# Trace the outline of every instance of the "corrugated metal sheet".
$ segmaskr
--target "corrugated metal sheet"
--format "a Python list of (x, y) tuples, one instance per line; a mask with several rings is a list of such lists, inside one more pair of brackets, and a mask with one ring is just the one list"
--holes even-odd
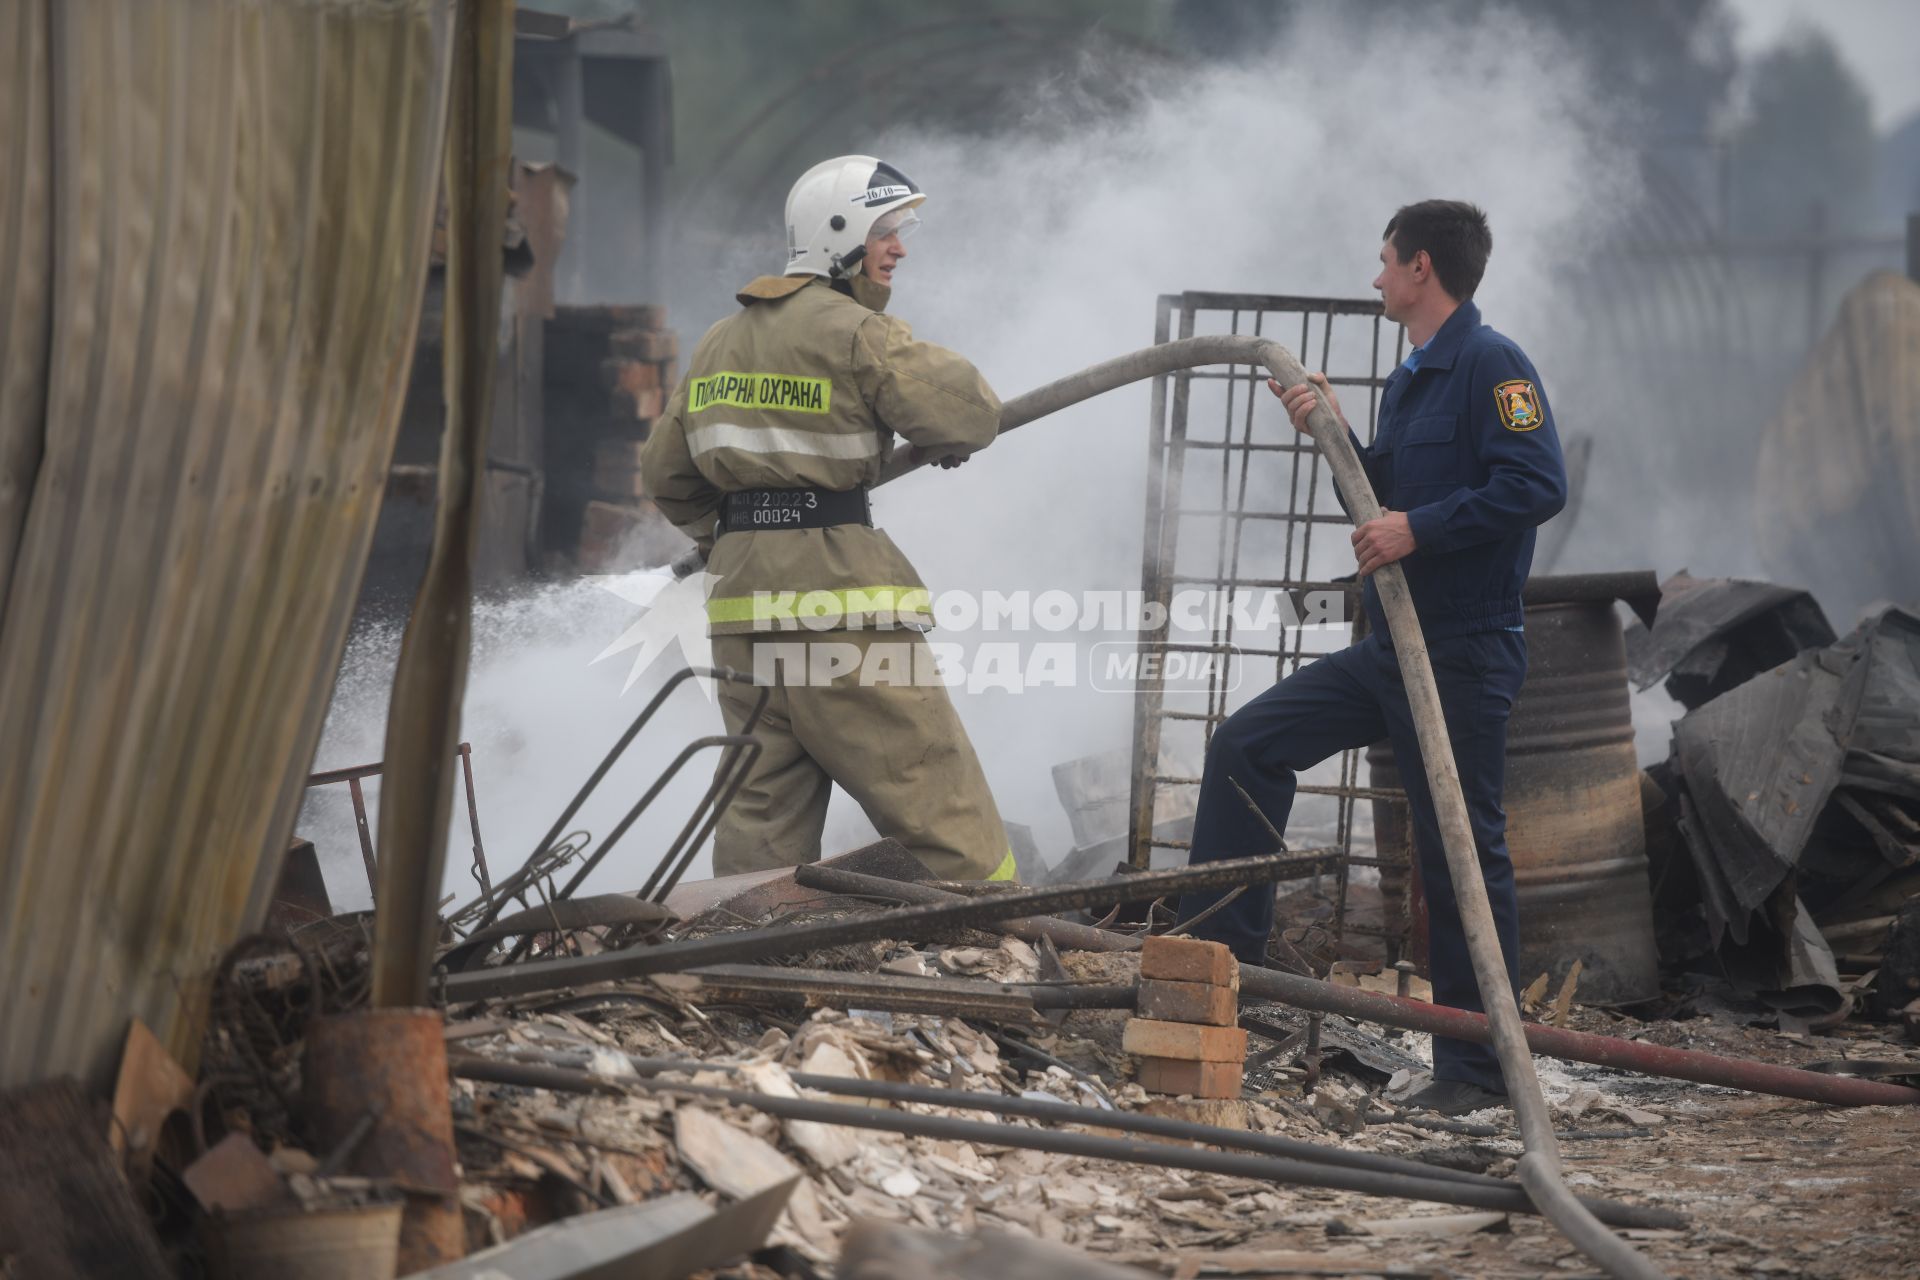
[[(67, 1071), (97, 1083), (110, 1076), (129, 1015), (141, 1016), (189, 1061), (207, 977), (222, 947), (263, 912), (316, 743), (384, 486), (428, 255), (446, 98), (451, 0), (15, 0), (8, 21), (30, 39), (0, 41), (0, 93), (10, 114), (0, 142), (0, 271), (34, 271), (36, 228), (53, 225), (45, 404), (34, 413), (32, 339), (15, 336), (33, 289), (5, 291), (0, 447), (10, 461), (37, 435), (42, 444), (0, 609), (0, 1087)], [(33, 129), (13, 126), (39, 109), (51, 123), (52, 183)]]
[(1920, 284), (1890, 271), (1877, 271), (1856, 286), (1842, 302), (1834, 322), (1784, 396), (1778, 412), (1761, 434), (1756, 461), (1755, 526), (1758, 546), (1769, 570), (1782, 580), (1821, 584), (1823, 600), (1834, 607), (1834, 579), (1860, 585), (1855, 601), (1870, 598), (1908, 600), (1920, 593), (1920, 558), (1912, 553), (1920, 534)]
[(4, 601), (40, 447), (46, 350), (50, 328), (48, 287), (51, 270), (51, 200), (49, 186), (49, 96), (46, 9), (34, 0), (0, 11), (0, 147), (6, 147), (6, 161), (0, 172), (0, 601)]

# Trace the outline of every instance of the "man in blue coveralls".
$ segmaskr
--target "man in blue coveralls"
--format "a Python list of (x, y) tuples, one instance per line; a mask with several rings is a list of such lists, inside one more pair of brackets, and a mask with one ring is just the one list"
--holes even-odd
[[(1386, 382), (1373, 446), (1355, 446), (1384, 512), (1352, 533), (1371, 631), (1363, 641), (1300, 668), (1220, 724), (1209, 745), (1193, 834), (1192, 862), (1272, 852), (1274, 839), (1236, 787), (1244, 789), (1275, 829), (1285, 831), (1298, 772), (1344, 750), (1390, 739), (1404, 781), (1428, 908), (1431, 981), (1438, 1004), (1482, 1009), (1397, 657), (1371, 574), (1401, 561), (1430, 654), (1510, 982), (1517, 978), (1517, 907), (1502, 804), (1506, 723), (1528, 664), (1521, 597), (1539, 525), (1561, 510), (1567, 493), (1561, 447), (1535, 368), (1515, 343), (1484, 324), (1472, 300), (1492, 248), (1484, 212), (1463, 202), (1431, 200), (1401, 208), (1387, 226), (1376, 281), (1387, 319), (1404, 325), (1414, 350)], [(1454, 1116), (1499, 1103), (1506, 1097), (1502, 1073), (1492, 1048), (1449, 1039), (1434, 1040), (1434, 1082), (1412, 1097), (1411, 1104)], [(1272, 892), (1247, 892), (1200, 924), (1196, 934), (1228, 943), (1245, 963), (1262, 963), (1275, 912)], [(1313, 375), (1311, 387), (1269, 385), (1303, 434), (1316, 387), (1346, 424), (1324, 375)], [(1182, 899), (1181, 917), (1195, 916), (1222, 896), (1211, 892)]]

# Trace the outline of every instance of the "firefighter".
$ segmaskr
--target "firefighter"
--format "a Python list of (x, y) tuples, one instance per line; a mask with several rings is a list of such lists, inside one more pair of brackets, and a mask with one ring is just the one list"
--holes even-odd
[[(816, 861), (832, 785), (837, 783), (860, 804), (881, 835), (897, 839), (939, 878), (1012, 879), (1014, 862), (984, 774), (921, 634), (932, 625), (930, 594), (904, 555), (873, 522), (868, 495), (899, 435), (921, 460), (955, 467), (997, 435), (1001, 403), (974, 366), (952, 352), (914, 338), (907, 323), (886, 314), (893, 276), (926, 195), (899, 170), (871, 156), (844, 156), (817, 164), (798, 179), (785, 203), (788, 256), (783, 275), (757, 277), (736, 294), (742, 309), (712, 326), (691, 354), (687, 373), (645, 445), (643, 474), (647, 492), (665, 515), (705, 551), (714, 584), (707, 606), (715, 664), (751, 674), (771, 695), (757, 734), (764, 748), (717, 829), (714, 864), (717, 876)], [(759, 689), (721, 682), (718, 695), (728, 732), (741, 732)]]

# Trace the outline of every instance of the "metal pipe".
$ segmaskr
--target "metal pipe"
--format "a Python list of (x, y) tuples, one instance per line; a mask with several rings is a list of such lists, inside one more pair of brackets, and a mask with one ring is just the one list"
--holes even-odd
[(512, 0), (476, 0), (460, 7), (454, 37), (443, 176), (447, 215), (442, 340), (442, 390), (445, 407), (433, 532), (428, 559), (402, 640), (387, 716), (385, 786), (379, 819), (378, 880), (368, 999), (376, 1009), (425, 1005), (435, 945), (440, 935), (438, 910), (453, 794), (453, 756), (471, 649), (473, 562), (484, 489), (502, 294), (501, 242), (506, 223), (511, 132)]
[[(1920, 1090), (1882, 1081), (1838, 1077), (1802, 1069), (1644, 1043), (1534, 1023), (1524, 1024), (1524, 1035), (1535, 1052), (1552, 1057), (1635, 1072), (1843, 1106), (1920, 1104)], [(1490, 1042), (1487, 1020), (1483, 1014), (1329, 983), (1245, 964), (1241, 968), (1241, 993), (1306, 1009), (1478, 1043)]]
[(360, 778), (356, 776), (348, 779), (350, 797), (355, 819), (360, 848), (368, 881), (370, 896), (378, 893), (378, 867)]
[[(1070, 1103), (881, 1080), (869, 1080), (791, 1071), (788, 1078), (797, 1086), (838, 1095), (969, 1110), (1164, 1137), (1266, 1155), (1483, 1186), (1515, 1188), (1511, 1180), (1427, 1164), (1412, 1159), (1130, 1111), (1111, 1110)], [(1647, 1229), (1683, 1229), (1687, 1220), (1676, 1212), (1590, 1197), (1586, 1201), (1599, 1214), (1616, 1225)], [(641, 1076), (667, 1072), (740, 1071), (738, 1064), (631, 1056), (627, 1060)], [(584, 1069), (586, 1055), (557, 1054), (533, 1048), (518, 1047), (508, 1050), (516, 1059), (575, 1069)]]
[[(1138, 1164), (1211, 1173), (1289, 1185), (1309, 1186), (1512, 1213), (1536, 1212), (1524, 1189), (1510, 1185), (1485, 1186), (1432, 1176), (1374, 1170), (1265, 1155), (1217, 1151), (1169, 1143), (1141, 1141), (911, 1113), (893, 1109), (772, 1096), (745, 1090), (654, 1080), (611, 1081), (587, 1072), (549, 1066), (463, 1057), (452, 1063), (453, 1075), (472, 1080), (554, 1090), (625, 1094), (637, 1089), (711, 1099), (755, 1109), (780, 1118)], [(832, 1078), (834, 1089), (847, 1082)]]
[[(909, 881), (899, 881), (815, 863), (797, 867), (794, 880), (801, 886), (844, 895), (890, 899), (915, 904), (951, 903), (964, 896), (940, 888)], [(1047, 938), (1062, 948), (1086, 951), (1139, 951), (1141, 940), (1099, 928), (1049, 917), (1036, 916), (997, 921), (980, 926), (988, 930), (1032, 942)]]
[[(694, 816), (694, 821), (704, 814), (706, 806), (720, 787), (720, 780), (728, 775), (726, 765), (735, 757), (724, 754), (729, 748), (739, 748), (756, 758), (762, 745), (745, 735), (713, 735), (693, 740), (676, 756), (614, 826), (555, 896), (559, 899), (569, 898), (677, 775), (690, 759), (707, 747), (717, 747), (723, 752), (722, 764)], [(656, 881), (667, 867), (664, 859), (641, 892), (640, 897), (649, 897)], [(677, 842), (669, 857), (679, 848)]]
[(490, 896), (492, 891), (489, 870), (479, 829), (479, 824), (471, 763), (471, 745), (463, 742), (458, 747), (463, 775), (466, 803), (473, 846), (474, 866), (483, 896)]
[(1338, 856), (1322, 852), (1304, 855), (1276, 854), (1215, 862), (1203, 866), (1142, 874), (1120, 880), (1082, 883), (902, 909), (868, 916), (799, 926), (779, 925), (616, 952), (506, 965), (447, 977), (440, 987), (448, 1004), (734, 962), (742, 963), (855, 942), (923, 937), (935, 931), (1062, 909), (1102, 907), (1169, 894), (1241, 884), (1262, 884), (1305, 874)]
[(744, 784), (765, 746), (752, 736), (772, 690), (762, 686), (755, 705), (737, 735), (729, 735), (740, 744), (723, 754), (709, 788), (639, 893), (639, 897), (663, 904)]
[[(1843, 1106), (1920, 1104), (1920, 1089), (1675, 1048), (1530, 1023), (1523, 1030), (1535, 1053), (1625, 1071)], [(1323, 1012), (1382, 1025), (1487, 1043), (1485, 1015), (1338, 985), (1277, 970), (1242, 965), (1241, 993), (1311, 1012)], [(960, 895), (925, 885), (813, 865), (799, 868), (796, 877), (805, 886), (864, 896), (892, 896), (918, 903), (962, 901)], [(1031, 926), (1031, 936), (1051, 936), (1057, 945), (1085, 950), (1138, 950), (1139, 939), (1043, 916), (980, 926), (991, 930), (1009, 925)], [(1079, 940), (1091, 934), (1092, 947)]]

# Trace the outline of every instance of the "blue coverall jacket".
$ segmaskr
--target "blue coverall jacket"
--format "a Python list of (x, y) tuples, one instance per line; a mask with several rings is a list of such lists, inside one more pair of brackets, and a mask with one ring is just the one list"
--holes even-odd
[[(1461, 304), (1415, 357), (1415, 372), (1403, 364), (1389, 377), (1382, 400), (1376, 441), (1359, 454), (1382, 506), (1407, 513), (1417, 550), (1402, 562), (1424, 635), (1429, 641), (1523, 625), (1522, 589), (1529, 574), (1537, 526), (1558, 512), (1566, 501), (1564, 461), (1552, 416), (1533, 365), (1515, 343), (1482, 322), (1478, 307), (1471, 300)], [(1388, 627), (1371, 577), (1363, 590), (1372, 631), (1385, 638)]]

